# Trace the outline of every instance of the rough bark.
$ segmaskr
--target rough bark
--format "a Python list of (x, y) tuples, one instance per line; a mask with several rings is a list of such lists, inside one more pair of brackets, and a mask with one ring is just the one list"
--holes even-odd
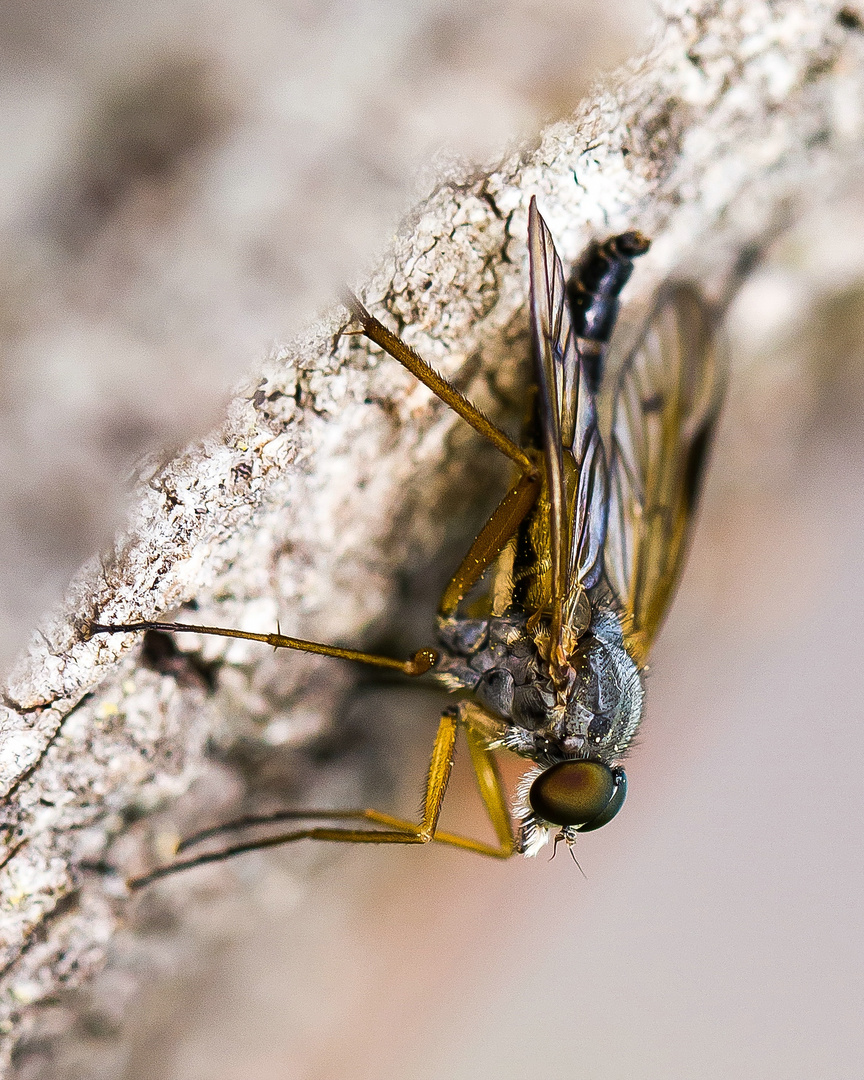
[[(338, 303), (306, 333), (263, 360), (231, 403), (219, 429), (172, 460), (141, 471), (126, 527), (112, 552), (87, 564), (18, 663), (4, 690), (0, 758), (3, 800), (2, 918), (3, 982), (0, 1004), (8, 1054), (33, 1019), (34, 1005), (99, 968), (125, 902), (122, 878), (99, 870), (108, 843), (124, 833), (131, 817), (175, 797), (208, 772), (207, 739), (245, 726), (272, 743), (297, 744), (324, 730), (351, 677), (342, 664), (296, 655), (275, 657), (260, 646), (209, 639), (179, 656), (142, 662), (137, 638), (84, 638), (85, 622), (157, 618), (196, 600), (195, 620), (268, 631), (280, 620), (285, 633), (361, 647), (378, 637), (405, 571), (422, 565), (441, 546), (441, 511), (468, 480), (476, 444), (456, 433), (458, 422), (430, 394), (362, 338), (346, 335), (347, 313)], [(528, 200), (535, 194), (565, 259), (573, 260), (590, 237), (636, 227), (654, 239), (628, 294), (636, 308), (670, 273), (689, 277), (716, 296), (816, 187), (836, 184), (861, 162), (864, 38), (851, 11), (839, 19), (835, 5), (789, 1), (668, 6), (652, 50), (597, 89), (571, 121), (550, 127), (537, 143), (484, 170), (452, 170), (407, 218), (384, 258), (360, 289), (368, 306), (489, 411), (504, 417), (526, 353), (526, 225)], [(134, 871), (143, 855), (121, 844), (110, 861)]]

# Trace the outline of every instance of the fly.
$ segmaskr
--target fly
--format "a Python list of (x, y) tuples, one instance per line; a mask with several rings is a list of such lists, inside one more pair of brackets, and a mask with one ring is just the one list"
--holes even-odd
[[(452, 577), (439, 604), (439, 650), (423, 649), (404, 661), (273, 634), (150, 621), (113, 625), (91, 623), (90, 634), (142, 631), (191, 632), (246, 639), (391, 668), (415, 677), (427, 673), (461, 697), (442, 714), (431, 755), (421, 822), (413, 822), (371, 809), (289, 810), (221, 825), (185, 839), (181, 852), (208, 838), (257, 825), (284, 825), (277, 834), (178, 859), (130, 882), (137, 887), (184, 868), (302, 839), (354, 843), (422, 844), (432, 840), (497, 858), (536, 853), (552, 836), (572, 846), (578, 834), (607, 825), (624, 803), (627, 785), (623, 762), (642, 718), (642, 671), (678, 581), (723, 392), (714, 361), (711, 314), (694, 288), (681, 284), (664, 288), (612, 387), (612, 423), (604, 436), (598, 417), (598, 396), (604, 391), (606, 355), (624, 285), (650, 242), (638, 232), (626, 232), (589, 246), (568, 282), (548, 228), (532, 198), (529, 210), (530, 319), (536, 383), (535, 408), (519, 446), (351, 295), (346, 302), (361, 332), (416, 376), (515, 465), (518, 475)], [(497, 837), (494, 845), (437, 828), (460, 729), (464, 733), (483, 802)], [(519, 785), (515, 810), (511, 816), (495, 757), (502, 747), (534, 763)], [(462, 602), (471, 593), (470, 614)]]

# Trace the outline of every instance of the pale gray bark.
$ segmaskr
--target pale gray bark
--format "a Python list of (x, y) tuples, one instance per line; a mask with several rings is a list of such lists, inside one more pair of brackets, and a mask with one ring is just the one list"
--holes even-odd
[[(341, 664), (297, 655), (275, 657), (259, 646), (208, 639), (199, 645), (203, 659), (221, 663), (214, 695), (190, 668), (178, 679), (140, 665), (134, 639), (82, 637), (85, 621), (157, 618), (194, 599), (200, 607), (189, 619), (268, 631), (280, 620), (285, 633), (363, 647), (394, 603), (399, 576), (424, 564), (441, 545), (442, 511), (471, 480), (475, 443), (455, 434), (460, 423), (392, 362), (356, 336), (344, 336), (348, 315), (338, 303), (303, 335), (262, 361), (233, 399), (219, 428), (172, 460), (142, 470), (127, 524), (112, 554), (90, 561), (18, 663), (4, 691), (1, 758), (5, 851), (2, 866), (3, 1019), (8, 1052), (31, 1021), (33, 1004), (99, 968), (125, 902), (121, 879), (80, 867), (103, 857), (106, 842), (123, 833), (128, 809), (161, 805), (207, 773), (205, 739), (246, 726), (273, 743), (296, 744), (325, 729), (352, 676)], [(537, 144), (485, 169), (451, 171), (405, 221), (387, 254), (360, 289), (369, 307), (494, 415), (504, 415), (526, 354), (526, 219), (529, 198), (535, 194), (565, 260), (573, 260), (590, 237), (636, 227), (654, 239), (628, 294), (635, 308), (670, 274), (685, 275), (720, 297), (742, 258), (794, 217), (796, 203), (860, 168), (864, 91), (864, 34), (839, 22), (833, 4), (789, 2), (669, 5), (652, 50), (597, 89), (571, 121), (548, 128)], [(121, 846), (114, 860), (133, 872), (147, 855)]]

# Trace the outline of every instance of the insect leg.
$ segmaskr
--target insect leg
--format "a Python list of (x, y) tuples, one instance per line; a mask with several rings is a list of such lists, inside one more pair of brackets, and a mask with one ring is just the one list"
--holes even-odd
[(446, 588), (439, 604), (439, 614), (446, 617), (453, 614), (461, 600), (505, 547), (535, 503), (542, 483), (539, 474), (522, 476), (504, 498), (474, 541)]
[(169, 622), (141, 621), (135, 623), (111, 625), (90, 623), (85, 629), (87, 639), (95, 633), (115, 633), (153, 630), (163, 632), (187, 632), (257, 641), (267, 644), (274, 648), (287, 648), (356, 661), (366, 664), (398, 670), (407, 675), (415, 676), (424, 674), (432, 668), (439, 657), (435, 650), (428, 648), (420, 650), (405, 661), (290, 637), (280, 634), (261, 634), (226, 628)]
[[(435, 841), (497, 858), (509, 858), (515, 847), (505, 798), (495, 760), (477, 732), (471, 726), (469, 706), (464, 720), (462, 710), (448, 710), (442, 715), (430, 760), (422, 819), (419, 824), (372, 809), (346, 810), (290, 810), (257, 818), (249, 817), (195, 834), (182, 842), (181, 850), (210, 837), (238, 828), (289, 820), (319, 820), (363, 822), (383, 827), (374, 829), (321, 826), (307, 826), (271, 836), (238, 843), (223, 849), (175, 861), (129, 881), (129, 888), (139, 888), (161, 878), (192, 867), (220, 861), (246, 852), (278, 846), (303, 839), (358, 844), (422, 844)], [(465, 727), (471, 756), (481, 794), (499, 841), (497, 846), (457, 835), (438, 831), (437, 825), (452, 770), (457, 732), (460, 725)]]
[[(502, 848), (512, 849), (514, 841), (507, 803), (494, 754), (488, 748), (488, 735), (484, 735), (482, 719), (486, 714), (474, 703), (462, 703), (456, 718), (457, 724), (465, 729), (466, 739), (481, 796)], [(331, 820), (360, 819), (414, 833), (419, 827), (413, 823), (371, 809), (357, 810), (328, 810), (286, 809), (263, 815), (248, 816), (202, 830), (183, 839), (176, 848), (179, 853), (215, 837), (249, 828), (308, 819)], [(433, 839), (440, 842), (461, 839), (436, 831)], [(225, 852), (220, 852), (218, 857), (225, 857)], [(430, 762), (430, 780), (433, 770)]]
[(493, 752), (487, 746), (485, 740), (470, 727), (466, 727), (466, 736), (474, 770), (483, 803), (498, 838), (502, 857), (511, 854), (515, 848), (515, 841), (509, 809), (496, 759)]
[(451, 408), (466, 420), (476, 431), (487, 439), (502, 453), (516, 463), (523, 474), (532, 476), (537, 474), (537, 467), (526, 452), (521, 448), (413, 350), (369, 313), (357, 297), (350, 292), (345, 299), (346, 305), (361, 325), (363, 334), (377, 344), (413, 374)]

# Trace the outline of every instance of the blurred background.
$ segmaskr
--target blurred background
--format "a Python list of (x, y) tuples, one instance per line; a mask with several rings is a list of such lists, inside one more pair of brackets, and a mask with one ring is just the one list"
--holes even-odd
[[(856, 1078), (864, 1068), (861, 792), (864, 574), (864, 188), (851, 184), (842, 197), (798, 208), (729, 311), (725, 331), (733, 377), (690, 564), (648, 676), (648, 716), (629, 770), (628, 806), (611, 827), (585, 837), (578, 850), (584, 876), (564, 857), (496, 864), (450, 850), (284, 852), (236, 863), (234, 895), (212, 899), (204, 877), (191, 919), (220, 926), (139, 993), (134, 976), (110, 971), (81, 1000), (81, 1021), (64, 1058), (19, 1060), (18, 1076), (190, 1080), (505, 1078)], [(231, 387), (274, 341), (284, 340), (370, 262), (444, 157), (488, 159), (572, 110), (599, 74), (646, 47), (644, 9), (635, 3), (307, 3), (8, 3), (0, 7), (0, 377), (4, 380), (0, 429), (0, 657), (6, 666), (84, 558), (108, 544), (123, 516), (127, 479), (142, 454), (167, 454), (215, 424)], [(428, 693), (367, 689), (362, 706), (379, 717), (383, 752), (408, 814), (420, 789), (441, 700)], [(470, 776), (457, 769), (448, 809), (453, 829), (479, 822)], [(165, 928), (142, 897), (135, 925), (158, 945)], [(298, 891), (294, 876), (261, 868), (306, 862), (312, 883)]]

